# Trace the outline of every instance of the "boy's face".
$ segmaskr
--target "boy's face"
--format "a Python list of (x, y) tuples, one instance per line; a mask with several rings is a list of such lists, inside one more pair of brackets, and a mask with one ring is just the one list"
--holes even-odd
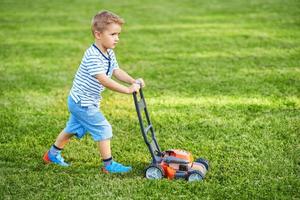
[(95, 38), (99, 41), (101, 46), (103, 47), (105, 51), (108, 49), (114, 49), (117, 44), (119, 40), (119, 36), (121, 32), (121, 25), (113, 23), (111, 24), (109, 24), (106, 29), (102, 32), (95, 31)]

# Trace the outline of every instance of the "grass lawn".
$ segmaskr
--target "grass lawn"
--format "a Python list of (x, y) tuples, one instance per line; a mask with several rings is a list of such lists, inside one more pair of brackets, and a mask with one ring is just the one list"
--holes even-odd
[[(130, 1), (67, 0), (63, 1), (0, 0), (0, 180), (0, 199), (300, 199), (300, 2), (296, 0), (232, 0), (226, 1), (218, 0)], [(204, 182), (188, 183), (183, 180), (169, 180), (151, 181), (143, 178), (143, 170), (149, 164), (150, 156), (141, 136), (132, 97), (108, 91), (104, 92), (101, 107), (107, 118), (113, 126), (114, 136), (112, 143), (113, 156), (116, 160), (133, 166), (133, 172), (123, 175), (105, 175), (98, 170), (101, 163), (95, 144), (89, 135), (79, 141), (74, 138), (64, 150), (65, 159), (73, 164), (68, 168), (42, 164), (42, 156), (54, 141), (58, 133), (64, 128), (68, 115), (66, 101), (73, 78), (85, 50), (93, 41), (90, 31), (90, 20), (95, 13), (103, 8), (117, 13), (126, 20), (119, 45), (115, 50), (120, 66), (135, 77), (143, 77), (147, 85), (144, 92), (161, 149), (179, 148), (188, 150), (196, 157), (204, 157), (210, 161), (211, 168)]]

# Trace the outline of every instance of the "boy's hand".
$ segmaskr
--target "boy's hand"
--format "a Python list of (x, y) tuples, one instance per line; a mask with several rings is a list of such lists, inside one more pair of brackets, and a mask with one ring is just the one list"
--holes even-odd
[(135, 80), (135, 84), (136, 83), (142, 86), (142, 88), (145, 87), (145, 84), (143, 79), (141, 78), (139, 78)]
[(129, 87), (128, 88), (128, 94), (130, 94), (134, 92), (138, 92), (140, 88), (140, 84), (134, 83)]

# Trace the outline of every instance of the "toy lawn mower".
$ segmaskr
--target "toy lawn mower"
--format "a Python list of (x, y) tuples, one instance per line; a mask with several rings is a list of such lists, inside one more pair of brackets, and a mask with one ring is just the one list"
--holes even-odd
[[(192, 156), (189, 152), (182, 150), (177, 149), (173, 149), (162, 152), (157, 142), (153, 126), (150, 119), (142, 89), (140, 89), (139, 93), (140, 97), (138, 100), (138, 94), (135, 92), (133, 95), (135, 105), (142, 134), (145, 142), (150, 152), (152, 159), (151, 163), (145, 170), (145, 177), (148, 179), (160, 179), (164, 178), (173, 179), (182, 178), (188, 181), (200, 181), (204, 179), (209, 167), (208, 161), (202, 158), (196, 159), (194, 162)], [(143, 119), (143, 114), (144, 114), (146, 119)], [(145, 123), (148, 127), (143, 127)]]

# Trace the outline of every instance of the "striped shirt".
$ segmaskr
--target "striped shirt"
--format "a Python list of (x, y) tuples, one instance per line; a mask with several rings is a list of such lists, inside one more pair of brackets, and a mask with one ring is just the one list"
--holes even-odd
[(99, 106), (101, 98), (101, 93), (106, 88), (94, 77), (98, 74), (105, 74), (109, 77), (111, 77), (114, 69), (118, 69), (118, 64), (114, 53), (112, 49), (108, 49), (106, 56), (97, 48), (95, 44), (93, 44), (86, 50), (83, 57), (80, 65), (76, 73), (73, 81), (73, 85), (71, 89), (70, 94), (72, 98), (76, 103), (80, 102), (81, 106), (87, 106), (94, 105)]

